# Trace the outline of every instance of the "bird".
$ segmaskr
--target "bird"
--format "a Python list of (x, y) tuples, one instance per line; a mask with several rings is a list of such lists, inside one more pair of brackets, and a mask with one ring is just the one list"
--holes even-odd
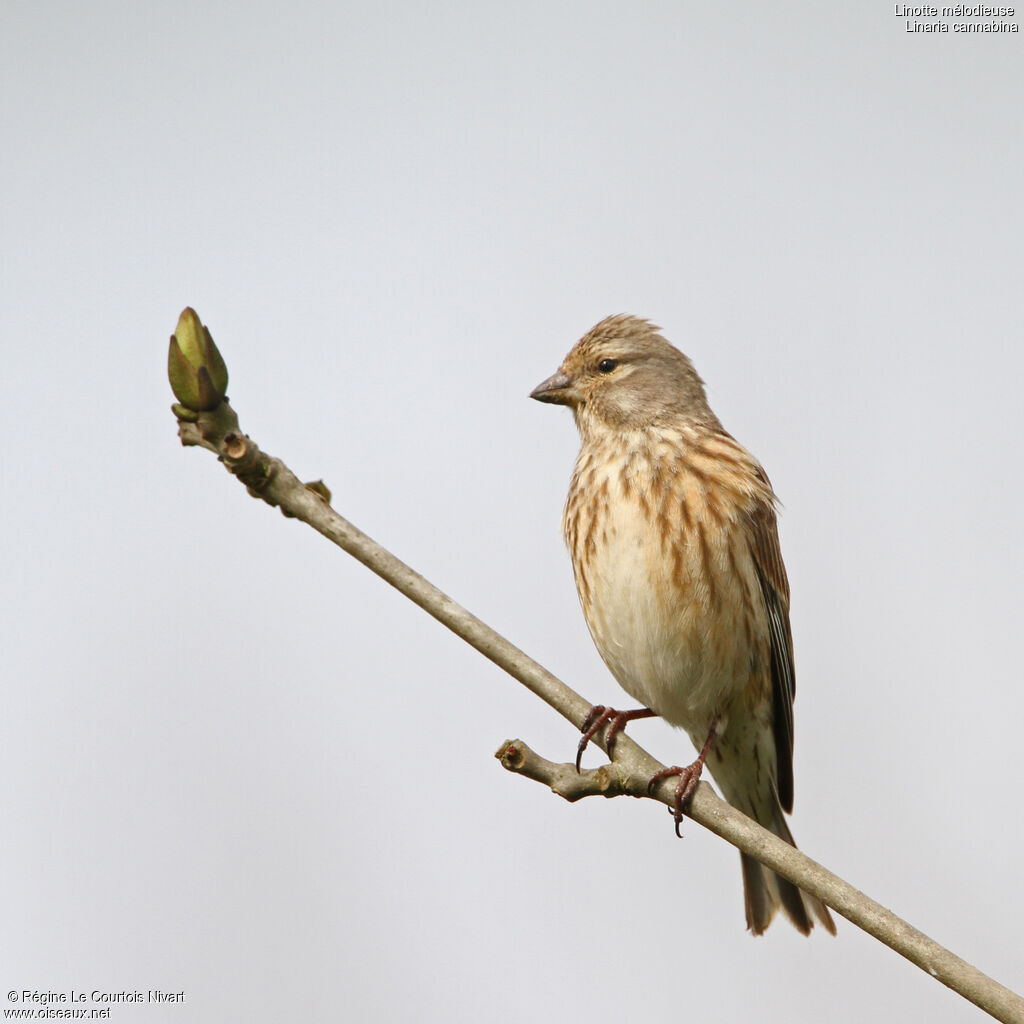
[[(706, 766), (726, 801), (795, 847), (785, 816), (793, 807), (793, 704), (795, 688), (789, 585), (779, 546), (774, 490), (759, 461), (725, 430), (708, 404), (705, 386), (689, 358), (666, 340), (652, 322), (626, 313), (604, 318), (574, 345), (556, 372), (531, 391), (532, 399), (571, 408), (581, 441), (561, 522), (582, 609), (596, 648), (619, 685), (643, 707), (623, 712), (597, 705), (584, 722), (576, 763), (593, 734), (604, 727), (610, 756), (616, 734), (633, 719), (658, 716), (687, 733), (700, 754), (692, 766), (667, 768), (651, 779), (651, 791), (667, 776), (676, 777), (674, 816), (678, 835), (683, 809)], [(836, 927), (825, 904), (741, 852), (747, 927), (755, 936), (764, 933), (779, 909), (806, 936), (817, 922), (833, 935)]]

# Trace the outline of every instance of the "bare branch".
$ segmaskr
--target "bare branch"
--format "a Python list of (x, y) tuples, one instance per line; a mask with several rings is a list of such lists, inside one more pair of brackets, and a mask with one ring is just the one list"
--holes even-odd
[[(525, 686), (579, 729), (592, 705), (523, 652), (335, 512), (315, 489), (303, 484), (281, 461), (265, 454), (240, 431), (236, 415), (225, 399), (211, 412), (175, 407), (182, 444), (211, 450), (254, 496), (306, 523), (377, 574)], [(1024, 999), (980, 972), (873, 900), (719, 799), (707, 784), (700, 783), (687, 810), (689, 817), (799, 886), (1000, 1021), (1010, 1024), (1024, 1024)], [(590, 795), (647, 797), (647, 781), (663, 766), (625, 734), (618, 735), (614, 763), (578, 774), (573, 765), (548, 762), (519, 740), (504, 743), (496, 755), (506, 769), (543, 783), (570, 802)], [(672, 798), (672, 784), (662, 784), (654, 798), (670, 805)], [(604, 748), (603, 732), (593, 739)]]
[[(827, 903), (834, 910), (997, 1019), (1016, 1024), (1024, 1020), (1024, 1000), (948, 950), (857, 889), (721, 800), (706, 783), (700, 782), (686, 814), (695, 821)], [(506, 769), (549, 786), (553, 792), (572, 802), (588, 796), (647, 795), (647, 767), (635, 772), (631, 755), (617, 756), (616, 763), (576, 775), (574, 764), (553, 764), (535, 753), (519, 739), (504, 743), (495, 755)], [(671, 809), (673, 802), (672, 785), (663, 785), (657, 797)]]
[(646, 796), (647, 782), (638, 778), (620, 763), (610, 763), (597, 768), (577, 772), (575, 765), (548, 761), (533, 751), (521, 740), (508, 740), (500, 746), (495, 756), (507, 770), (546, 785), (556, 794), (571, 802), (595, 795), (613, 797), (623, 795)]

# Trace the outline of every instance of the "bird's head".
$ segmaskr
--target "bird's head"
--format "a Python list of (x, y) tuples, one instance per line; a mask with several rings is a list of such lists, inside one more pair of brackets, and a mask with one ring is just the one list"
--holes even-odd
[(618, 430), (640, 429), (648, 426), (684, 422), (717, 426), (718, 422), (708, 406), (703, 382), (688, 357), (666, 341), (649, 321), (621, 313), (601, 321), (576, 343), (555, 374), (545, 380), (531, 392), (531, 397), (539, 401), (570, 406), (581, 432), (593, 427)]

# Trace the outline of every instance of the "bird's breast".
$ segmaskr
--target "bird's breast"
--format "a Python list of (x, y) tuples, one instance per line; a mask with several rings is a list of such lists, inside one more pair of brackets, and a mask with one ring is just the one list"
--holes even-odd
[(675, 725), (699, 734), (715, 716), (726, 713), (735, 695), (747, 685), (768, 647), (768, 626), (757, 591), (756, 575), (743, 524), (745, 496), (709, 474), (678, 445), (658, 443), (640, 448), (626, 446), (610, 457), (582, 450), (565, 510), (564, 525), (582, 607), (596, 646), (618, 682), (630, 695)]

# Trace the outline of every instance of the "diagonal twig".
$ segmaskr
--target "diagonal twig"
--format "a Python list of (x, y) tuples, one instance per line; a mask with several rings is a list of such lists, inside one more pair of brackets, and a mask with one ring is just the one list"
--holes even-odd
[[(225, 398), (214, 410), (179, 416), (179, 434), (184, 445), (202, 447), (214, 453), (254, 496), (311, 526), (386, 581), (580, 728), (592, 704), (333, 510), (316, 490), (303, 484), (284, 463), (263, 453), (239, 428), (237, 417)], [(831, 908), (1000, 1021), (1010, 1024), (1024, 1024), (1024, 999), (992, 979), (802, 853), (771, 834), (718, 797), (708, 785), (700, 783), (688, 808), (687, 816), (828, 904)], [(591, 795), (647, 797), (647, 781), (663, 766), (626, 734), (618, 735), (614, 763), (577, 775), (574, 766), (554, 763), (541, 758), (520, 741), (506, 741), (496, 755), (506, 769), (543, 783), (569, 801)], [(661, 786), (653, 797), (671, 806), (672, 786)], [(593, 740), (604, 747), (603, 733)]]

